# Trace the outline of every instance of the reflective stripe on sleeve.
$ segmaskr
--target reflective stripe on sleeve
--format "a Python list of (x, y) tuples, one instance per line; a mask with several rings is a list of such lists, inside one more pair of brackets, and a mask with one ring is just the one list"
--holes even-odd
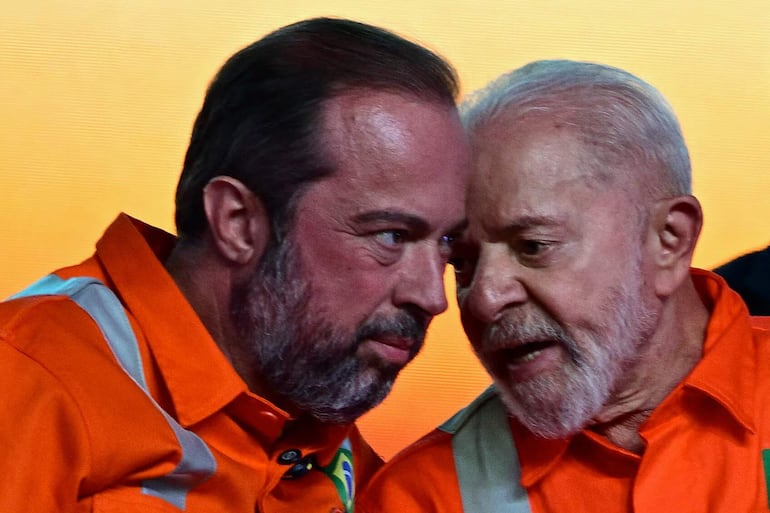
[(213, 475), (216, 470), (216, 460), (205, 442), (193, 432), (185, 429), (163, 409), (156, 402), (149, 393), (145, 378), (137, 340), (120, 301), (114, 293), (99, 280), (89, 277), (78, 277), (65, 280), (55, 275), (48, 275), (8, 299), (44, 295), (66, 295), (85, 311), (94, 321), (100, 329), (110, 349), (123, 369), (145, 393), (153, 404), (163, 415), (176, 436), (182, 451), (182, 457), (176, 468), (167, 475), (142, 482), (142, 493), (163, 499), (181, 510), (185, 510), (188, 492)]

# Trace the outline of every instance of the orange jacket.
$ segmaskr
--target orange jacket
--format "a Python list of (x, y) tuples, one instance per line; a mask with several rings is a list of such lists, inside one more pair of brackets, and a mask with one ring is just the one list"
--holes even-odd
[[(177, 469), (186, 450), (166, 417), (118, 363), (98, 326), (81, 307), (65, 296), (37, 296), (0, 303), (0, 387), (4, 412), (0, 419), (0, 512), (180, 512), (200, 513), (307, 512), (331, 513), (346, 510), (335, 483), (323, 467), (331, 469), (340, 444), (347, 438), (351, 443), (356, 487), (361, 487), (382, 463), (353, 426), (327, 426), (309, 421), (294, 420), (268, 401), (249, 392), (161, 264), (175, 242), (172, 236), (121, 214), (98, 243), (95, 255), (80, 265), (56, 271), (62, 279), (85, 276), (94, 277), (110, 287), (120, 299), (137, 341), (146, 386), (153, 399), (183, 431), (187, 430), (206, 445), (212, 458), (210, 475)], [(281, 479), (291, 466), (279, 460), (297, 449), (303, 457), (315, 456), (314, 468), (298, 479)], [(180, 472), (187, 477), (168, 479), (170, 473)]]
[[(688, 376), (659, 406), (642, 426), (640, 432), (647, 445), (642, 457), (619, 448), (587, 429), (567, 440), (547, 440), (536, 438), (515, 421), (509, 422), (521, 464), (521, 484), (526, 488), (532, 513), (613, 513), (628, 512), (727, 513), (768, 511), (767, 485), (770, 466), (770, 332), (757, 326), (768, 322), (750, 318), (743, 302), (718, 276), (704, 271), (692, 270), (692, 277), (711, 314), (707, 329), (702, 360)], [(450, 434), (436, 430), (400, 453), (377, 474), (360, 498), (356, 513), (462, 513), (461, 498), (456, 475)]]

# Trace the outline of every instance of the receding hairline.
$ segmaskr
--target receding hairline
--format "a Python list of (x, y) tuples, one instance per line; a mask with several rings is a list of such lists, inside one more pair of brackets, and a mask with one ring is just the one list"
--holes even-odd
[[(583, 185), (599, 194), (621, 195), (634, 214), (639, 228), (643, 229), (646, 225), (650, 211), (655, 199), (650, 193), (644, 182), (656, 176), (660, 178), (660, 173), (653, 169), (645, 169), (642, 173), (629, 162), (622, 160), (609, 164), (603, 159), (602, 152), (585, 140), (581, 127), (572, 123), (565, 123), (557, 116), (552, 116), (546, 111), (510, 112), (501, 111), (477, 125), (475, 130), (469, 134), (473, 148), (481, 141), (488, 148), (503, 148), (506, 141), (523, 135), (527, 137), (533, 136), (547, 138), (556, 131), (575, 142), (579, 152), (576, 156), (578, 167), (574, 180), (584, 180)], [(557, 151), (572, 151), (570, 145), (560, 145)], [(507, 171), (496, 169), (497, 173)]]
[[(460, 124), (457, 105), (432, 95), (419, 94), (398, 88), (360, 87), (355, 87), (339, 90), (322, 102), (319, 111), (320, 130), (315, 135), (317, 143), (327, 159), (333, 158), (332, 148), (336, 148), (340, 151), (350, 151), (354, 149), (350, 145), (352, 131), (361, 129), (360, 125), (350, 119), (357, 113), (359, 107), (363, 107), (360, 112), (372, 112), (378, 109), (378, 102), (372, 100), (379, 97), (384, 101), (399, 100), (405, 104), (411, 104), (430, 109), (455, 117), (459, 128)], [(391, 114), (387, 106), (381, 109), (385, 114)], [(420, 115), (416, 111), (414, 115)], [(402, 113), (401, 118), (405, 118)]]
[(502, 114), (510, 115), (514, 111), (522, 114), (547, 115), (560, 119), (564, 124), (573, 124), (589, 144), (597, 145), (596, 156), (615, 166), (635, 164), (637, 170), (641, 167), (659, 173), (645, 180), (644, 187), (654, 196), (668, 196), (691, 193), (691, 172), (688, 152), (675, 114), (671, 106), (659, 91), (649, 83), (627, 71), (603, 64), (565, 60), (536, 61), (504, 74), (466, 97), (460, 106), (461, 118), (466, 129), (472, 133), (480, 126)]

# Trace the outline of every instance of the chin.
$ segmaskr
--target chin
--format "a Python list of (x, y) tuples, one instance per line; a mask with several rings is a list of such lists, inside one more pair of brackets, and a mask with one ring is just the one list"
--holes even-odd
[(379, 369), (372, 367), (367, 368), (354, 379), (346, 383), (339, 384), (336, 393), (329, 393), (330, 389), (320, 397), (318, 401), (305, 409), (309, 414), (320, 422), (332, 424), (348, 424), (353, 422), (383, 401), (391, 391), (394, 382), (394, 378), (386, 377)]
[(495, 380), (503, 403), (510, 414), (532, 433), (542, 438), (551, 439), (560, 439), (567, 438), (581, 431), (601, 408), (603, 401), (600, 395), (588, 390), (573, 386), (568, 386), (551, 376), (542, 376), (522, 383), (508, 384), (500, 380)]

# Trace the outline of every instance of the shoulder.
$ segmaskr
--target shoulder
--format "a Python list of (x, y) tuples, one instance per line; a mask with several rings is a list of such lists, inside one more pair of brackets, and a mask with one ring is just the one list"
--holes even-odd
[[(0, 447), (10, 440), (20, 440), (26, 431), (68, 450), (70, 460), (83, 462), (82, 484), (87, 488), (92, 485), (84, 476), (110, 476), (124, 471), (121, 459), (126, 447), (136, 443), (142, 434), (150, 429), (173, 442), (174, 436), (153, 404), (119, 365), (93, 319), (74, 302), (65, 296), (51, 295), (17, 299), (0, 304), (0, 387), (3, 391), (8, 423), (0, 421)], [(126, 423), (129, 415), (135, 422)]]
[[(15, 365), (21, 365), (28, 369), (37, 368), (39, 373), (46, 373), (76, 397), (96, 397), (114, 392), (133, 383), (131, 379), (121, 367), (105, 340), (103, 332), (91, 316), (73, 300), (63, 295), (43, 295), (20, 298), (0, 303), (0, 345), (6, 353), (13, 356), (0, 361), (1, 372), (12, 374), (21, 372)], [(115, 403), (111, 402), (111, 410)]]
[(49, 348), (49, 344), (42, 342), (54, 338), (72, 336), (76, 333), (78, 339), (82, 340), (83, 336), (91, 334), (99, 338), (99, 330), (82, 308), (69, 298), (62, 295), (42, 295), (9, 300), (0, 303), (0, 339), (21, 351), (32, 353), (39, 352)]
[(765, 339), (770, 342), (770, 316), (755, 316), (751, 318), (751, 323), (757, 337)]
[(758, 365), (762, 366), (767, 365), (766, 369), (770, 370), (770, 317), (760, 316), (752, 316), (749, 320), (751, 328), (751, 336), (753, 343), (755, 354), (755, 360)]
[(385, 464), (361, 495), (360, 505), (356, 510), (364, 513), (393, 512), (402, 513), (433, 512), (452, 513), (461, 511), (461, 502), (457, 485), (452, 449), (452, 434), (437, 429), (406, 448)]
[(52, 295), (23, 298), (0, 303), (0, 342), (14, 358), (0, 362), (6, 372), (15, 372), (7, 366), (25, 359), (25, 365), (33, 364), (64, 383), (86, 379), (93, 373), (103, 369), (120, 370), (98, 327), (88, 314), (74, 302), (65, 296)]
[[(68, 358), (78, 352), (68, 353), (66, 348), (57, 348), (56, 340), (66, 331), (64, 319), (71, 321), (78, 316), (77, 307), (65, 298), (55, 297), (34, 297), (0, 303), (0, 387), (3, 391), (4, 414), (0, 420), (0, 471), (7, 476), (5, 464), (12, 465), (11, 474), (22, 480), (45, 480), (50, 483), (50, 494), (63, 490), (71, 494), (91, 472), (91, 444), (88, 425), (75, 393), (59, 371), (66, 368)], [(22, 488), (11, 483), (8, 495), (2, 499), (12, 502), (20, 498), (11, 493)], [(35, 505), (36, 496), (27, 498)]]
[(420, 466), (426, 462), (430, 467), (439, 466), (443, 468), (447, 458), (451, 461), (452, 457), (452, 434), (440, 429), (436, 429), (405, 448), (393, 457), (384, 467), (400, 468), (404, 470), (408, 468)]
[(36, 392), (40, 398), (58, 396), (55, 405), (60, 406), (68, 403), (66, 388), (62, 386), (62, 379), (57, 369), (66, 369), (68, 358), (72, 355), (77, 358), (78, 351), (68, 345), (61, 345), (56, 342), (67, 337), (72, 325), (77, 323), (76, 319), (81, 315), (77, 306), (66, 298), (54, 296), (19, 299), (0, 303), (0, 352), (3, 356), (0, 360), (0, 375), (3, 379), (13, 381), (14, 387), (3, 387), (5, 400), (15, 397), (22, 397), (27, 393)]
[(379, 454), (378, 455), (361, 434), (357, 426), (353, 425), (349, 434), (349, 439), (351, 444), (354, 461), (355, 474), (357, 487), (360, 487), (369, 482), (376, 471), (382, 467), (383, 461)]

